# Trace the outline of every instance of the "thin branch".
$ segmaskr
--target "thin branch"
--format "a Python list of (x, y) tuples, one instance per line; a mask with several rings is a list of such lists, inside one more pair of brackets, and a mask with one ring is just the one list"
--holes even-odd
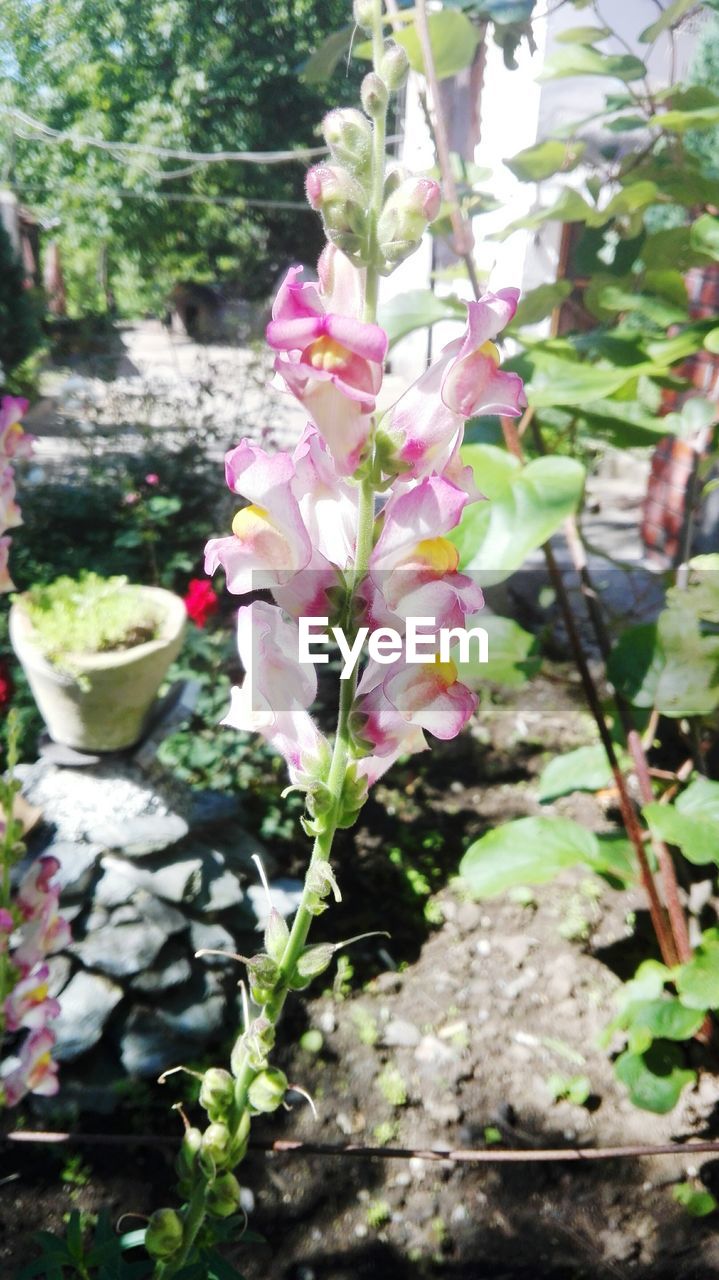
[[(585, 1147), (515, 1149), (427, 1148), (378, 1147), (359, 1144), (339, 1144), (312, 1142), (286, 1138), (271, 1140), (250, 1139), (249, 1147), (254, 1150), (269, 1153), (361, 1159), (422, 1159), (429, 1162), (482, 1163), (588, 1162), (604, 1160), (650, 1158), (661, 1156), (680, 1156), (686, 1159), (701, 1154), (719, 1156), (719, 1140), (701, 1140), (684, 1143), (642, 1144), (597, 1148)], [(37, 1145), (59, 1145), (70, 1144), (119, 1147), (132, 1146), (177, 1147), (179, 1139), (155, 1135), (79, 1134), (65, 1132), (17, 1130), (2, 1136), (7, 1142)]]

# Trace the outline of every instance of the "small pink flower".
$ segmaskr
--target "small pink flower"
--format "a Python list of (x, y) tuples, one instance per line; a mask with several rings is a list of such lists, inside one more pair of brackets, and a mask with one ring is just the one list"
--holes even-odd
[(21, 880), (16, 897), (16, 903), (25, 920), (32, 919), (45, 910), (49, 897), (57, 902), (57, 894), (50, 882), (59, 869), (61, 863), (52, 855), (44, 855), (32, 863)]
[(160, 484), (160, 479), (158, 475), (154, 473), (149, 473), (144, 477), (145, 483), (149, 486), (154, 487)]
[(0, 453), (9, 459), (20, 458), (30, 457), (36, 438), (23, 431), (21, 420), (30, 405), (26, 399), (7, 396), (0, 398)]
[(318, 759), (326, 748), (322, 737), (306, 709), (316, 697), (317, 681), (314, 665), (303, 665), (298, 662), (299, 636), (297, 624), (284, 618), (280, 609), (263, 601), (258, 601), (238, 611), (237, 635), (238, 651), (246, 674), (243, 685), (232, 689), (230, 710), (222, 723), (243, 731), (258, 733), (280, 752), (288, 763), (291, 779), (296, 782), (304, 771), (306, 761)]
[(135, 506), (140, 500), (140, 494), (134, 491), (124, 494), (123, 503), (128, 506)]
[(43, 963), (26, 976), (20, 979), (5, 1000), (4, 1005), (7, 1030), (13, 1032), (23, 1028), (35, 1029), (44, 1026), (59, 1014), (60, 1010), (59, 1002), (48, 994), (49, 967)]
[(329, 311), (320, 285), (300, 282), (301, 266), (290, 269), (278, 293), (267, 330), (267, 342), (279, 353), (274, 366), (288, 388), (303, 405), (326, 441), (341, 475), (350, 475), (356, 469), (369, 434), (388, 344), (385, 332), (378, 325), (365, 323), (354, 317)]
[(447, 345), (433, 365), (404, 393), (381, 426), (394, 444), (399, 458), (408, 467), (401, 479), (415, 479), (434, 471), (441, 471), (455, 451), (465, 420), (478, 415), (519, 416), (525, 401), (521, 379), (515, 373), (503, 373), (499, 367), (499, 354), (493, 340), (515, 315), (519, 293), (515, 288), (484, 294), (480, 301), (468, 303), (467, 327), (464, 336)]
[(15, 1106), (28, 1093), (51, 1097), (58, 1092), (57, 1065), (52, 1058), (52, 1050), (55, 1044), (55, 1036), (49, 1029), (42, 1027), (29, 1033), (21, 1047), (17, 1062), (4, 1076), (0, 1076), (0, 1094), (8, 1106)]

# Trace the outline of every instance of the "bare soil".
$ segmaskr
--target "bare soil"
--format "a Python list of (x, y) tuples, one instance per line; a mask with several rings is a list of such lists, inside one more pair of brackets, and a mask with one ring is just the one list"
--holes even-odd
[[(575, 685), (550, 676), (517, 693), (487, 694), (474, 733), (392, 774), (367, 805), (357, 832), (343, 834), (335, 859), (344, 901), (318, 920), (318, 935), (341, 939), (368, 929), (385, 929), (392, 935), (351, 948), (353, 980), (291, 1004), (280, 1032), (279, 1059), (293, 1082), (311, 1090), (319, 1119), (302, 1103), (257, 1123), (257, 1136), (424, 1148), (487, 1147), (598, 1147), (718, 1136), (719, 1080), (707, 1071), (671, 1114), (660, 1117), (634, 1108), (613, 1074), (610, 1056), (596, 1041), (612, 1015), (614, 993), (638, 962), (653, 951), (640, 889), (619, 891), (578, 869), (516, 901), (507, 896), (479, 904), (469, 901), (452, 875), (470, 840), (500, 821), (539, 811), (534, 782), (548, 754), (592, 740)], [(719, 1189), (719, 1160), (683, 1155), (579, 1164), (515, 1164), (480, 1166), (397, 1159), (362, 1160), (252, 1153), (241, 1174), (255, 1201), (250, 1226), (267, 1240), (228, 1252), (248, 1280), (396, 1280), (426, 1276), (483, 1280), (571, 1280), (611, 1277), (705, 1280), (719, 1275), (719, 1247), (714, 1216), (694, 1220), (672, 1199), (672, 1185), (689, 1177)], [(5, 1150), (0, 1177), (0, 1273), (3, 1280), (32, 1255), (31, 1234), (37, 1228), (57, 1228), (69, 1207), (146, 1212), (171, 1200), (169, 1158), (159, 1150), (83, 1151), (92, 1172), (86, 1185), (60, 1180), (66, 1153), (14, 1147)], [(123, 1125), (172, 1133), (167, 1097), (152, 1094), (134, 1114), (80, 1118), (87, 1130)], [(612, 795), (572, 797), (552, 807), (598, 830), (612, 829)], [(551, 1075), (587, 1075), (592, 1091), (584, 1106), (552, 1099)], [(309, 1028), (322, 1033), (319, 1053), (290, 1047)]]

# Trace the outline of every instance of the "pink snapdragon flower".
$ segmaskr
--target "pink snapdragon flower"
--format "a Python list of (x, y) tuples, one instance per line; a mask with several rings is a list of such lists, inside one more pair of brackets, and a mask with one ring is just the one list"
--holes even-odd
[(11, 1059), (0, 1067), (0, 1100), (11, 1106), (17, 1105), (27, 1093), (53, 1097), (58, 1091), (57, 1066), (52, 1057), (52, 1050), (55, 1044), (54, 1034), (45, 1026), (30, 1032), (23, 1043), (16, 1059)]
[(21, 420), (29, 406), (29, 402), (24, 398), (5, 396), (0, 401), (0, 455), (8, 459), (25, 458), (30, 457), (36, 438), (25, 432), (21, 425)]
[(45, 964), (41, 964), (28, 975), (20, 979), (4, 1002), (5, 1023), (8, 1031), (13, 1032), (25, 1028), (35, 1029), (46, 1025), (49, 1020), (58, 1016), (60, 1009), (59, 1002), (48, 994), (49, 967)]
[(430, 367), (404, 394), (382, 422), (382, 431), (390, 439), (399, 461), (405, 465), (404, 479), (417, 479), (434, 471), (441, 472), (453, 454), (466, 420), (477, 415), (519, 416), (526, 402), (521, 379), (517, 374), (504, 372), (499, 367), (500, 359), (494, 340), (515, 315), (519, 294), (518, 289), (508, 288), (484, 295), (480, 300), (467, 304), (467, 327), (463, 336), (449, 343)]
[(239, 609), (237, 624), (238, 651), (245, 670), (243, 685), (232, 689), (230, 710), (222, 723), (243, 731), (258, 733), (285, 758), (293, 782), (297, 781), (327, 753), (327, 745), (307, 710), (316, 697), (317, 681), (314, 665), (300, 664), (298, 659), (299, 635), (297, 624), (285, 617), (278, 607), (261, 600)]
[[(340, 475), (350, 475), (356, 470), (369, 435), (388, 344), (387, 335), (378, 325), (365, 323), (354, 315), (336, 313), (328, 309), (321, 283), (300, 282), (301, 266), (290, 269), (278, 293), (267, 330), (267, 342), (278, 354), (274, 367), (289, 389), (302, 404), (327, 443)], [(343, 269), (334, 257), (333, 273), (336, 277)]]
[(341, 583), (338, 572), (352, 562), (356, 532), (357, 491), (337, 476), (324, 443), (316, 429), (308, 426), (292, 455), (281, 453), (271, 455), (247, 439), (226, 455), (226, 477), (229, 488), (250, 501), (233, 519), (233, 537), (210, 540), (205, 550), (205, 572), (211, 576), (219, 567), (225, 571), (228, 589), (235, 594), (249, 594), (260, 589), (271, 589), (278, 603), (294, 616), (323, 614), (328, 612), (327, 592)]
[(432, 616), (437, 628), (462, 625), (465, 614), (477, 612), (484, 604), (481, 589), (467, 576), (457, 572), (459, 557), (456, 548), (444, 535), (456, 527), (469, 500), (467, 493), (442, 476), (430, 475), (412, 487), (392, 494), (384, 509), (382, 530), (370, 558), (370, 577), (388, 608), (400, 618)]

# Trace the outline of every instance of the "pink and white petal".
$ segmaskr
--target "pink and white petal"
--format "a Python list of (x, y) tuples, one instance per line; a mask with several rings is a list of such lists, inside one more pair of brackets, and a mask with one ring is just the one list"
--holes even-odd
[(415, 726), (409, 725), (403, 738), (397, 744), (392, 751), (382, 755), (372, 754), (362, 758), (356, 764), (357, 775), (365, 779), (368, 786), (372, 786), (379, 778), (383, 776), (400, 757), (413, 754), (428, 749), (428, 744), (423, 732)]
[(449, 684), (442, 664), (429, 664), (419, 666), (408, 665), (390, 673), (384, 681), (384, 690), (387, 698), (405, 719), (443, 740), (454, 739), (468, 721), (477, 705), (477, 697), (456, 679)]
[(243, 686), (251, 695), (252, 705), (259, 710), (283, 711), (301, 707), (305, 708), (313, 702), (317, 692), (317, 677), (314, 663), (299, 663), (299, 632), (297, 624), (284, 616), (280, 608), (265, 601), (257, 601), (238, 610), (237, 629), (238, 652), (246, 672), (246, 678)]
[(480, 414), (500, 414), (506, 416), (519, 416), (522, 406), (525, 402), (522, 379), (516, 374), (499, 371), (494, 357), (479, 350), (475, 350), (452, 364), (445, 377), (441, 393), (446, 404), (465, 419)]
[(304, 270), (303, 266), (296, 266), (289, 269), (278, 289), (272, 308), (272, 319), (277, 321), (299, 319), (323, 315), (325, 310), (317, 285), (313, 282), (304, 282), (300, 280)]
[(377, 387), (381, 381), (382, 367), (387, 353), (388, 337), (385, 331), (379, 325), (363, 322), (352, 317), (330, 313), (326, 317), (324, 331), (327, 336), (363, 359), (378, 366), (375, 376)]
[(320, 257), (317, 268), (323, 305), (328, 313), (333, 313), (361, 319), (364, 307), (366, 271), (355, 267), (345, 255), (331, 243), (327, 243)]
[(370, 561), (372, 570), (378, 572), (393, 569), (419, 542), (440, 537), (456, 526), (468, 501), (467, 494), (441, 476), (432, 475), (424, 478), (414, 487), (390, 498), (384, 510), (384, 525)]
[(520, 292), (518, 288), (511, 287), (493, 292), (487, 292), (479, 300), (467, 303), (467, 327), (457, 354), (460, 359), (483, 345), (486, 341), (492, 341), (513, 319), (517, 308)]
[(371, 417), (362, 410), (361, 404), (343, 394), (331, 381), (314, 379), (309, 380), (303, 376), (297, 383), (298, 390), (291, 388), (301, 401), (324, 439), (334, 459), (338, 473), (342, 476), (352, 475), (357, 467), (371, 431)]
[(293, 454), (295, 477), (292, 488), (299, 505), (302, 518), (313, 546), (326, 560), (344, 569), (354, 557), (358, 513), (359, 490), (356, 485), (347, 484), (340, 479), (325, 441), (313, 424), (308, 424)]

